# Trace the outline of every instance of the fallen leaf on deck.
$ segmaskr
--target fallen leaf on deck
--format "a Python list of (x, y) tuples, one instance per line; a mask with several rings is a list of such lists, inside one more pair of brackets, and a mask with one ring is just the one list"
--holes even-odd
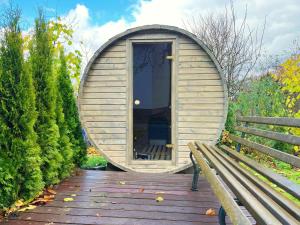
[(140, 188), (139, 191), (141, 193), (143, 193), (144, 192), (144, 188)]
[(206, 211), (206, 215), (211, 216), (215, 216), (216, 215), (216, 211), (213, 209), (211, 208)]
[(164, 201), (164, 198), (160, 196), (159, 196), (157, 197), (156, 198), (156, 202), (160, 202)]
[(75, 194), (71, 194), (72, 197), (78, 196)]
[(24, 205), (24, 202), (20, 200), (19, 200), (15, 202), (15, 206), (18, 207), (20, 207)]
[(47, 191), (48, 192), (53, 195), (56, 195), (56, 191), (55, 191), (52, 189), (48, 188)]
[(31, 204), (38, 205), (44, 205), (49, 202), (54, 200), (50, 199), (52, 200), (42, 198), (38, 198), (32, 202), (31, 203)]
[(42, 197), (46, 200), (53, 200), (55, 196), (56, 195), (45, 195)]
[(119, 184), (124, 185), (127, 183), (124, 181), (119, 181)]
[(4, 211), (0, 210), (0, 224), (3, 220), (4, 221), (5, 216), (4, 212), (5, 213)]
[(54, 200), (56, 192), (50, 188), (49, 188), (45, 190), (44, 190), (43, 194), (42, 194), (37, 198), (33, 201), (32, 200), (31, 204), (36, 205), (45, 205), (45, 204)]
[(100, 217), (100, 214), (98, 213), (95, 215), (98, 217)]
[(29, 206), (22, 208), (17, 211), (22, 212), (29, 210), (35, 209), (37, 207), (34, 205), (29, 205)]
[(155, 192), (155, 194), (160, 195), (165, 194), (165, 192), (161, 191), (159, 192)]
[(72, 198), (64, 198), (64, 202), (70, 202), (75, 200)]
[(78, 170), (76, 170), (75, 173), (76, 176), (78, 176), (82, 175), (82, 172)]

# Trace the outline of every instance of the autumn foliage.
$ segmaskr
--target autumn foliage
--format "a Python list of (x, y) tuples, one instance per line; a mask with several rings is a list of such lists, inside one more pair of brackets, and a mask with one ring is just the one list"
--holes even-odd
[[(273, 74), (272, 74), (275, 79), (279, 81), (282, 85), (282, 91), (283, 91), (287, 94), (286, 103), (289, 113), (291, 117), (300, 118), (300, 54), (298, 54), (291, 57), (281, 64), (278, 70)], [(291, 130), (293, 134), (300, 136), (300, 129), (298, 128), (294, 128)]]
[[(282, 63), (277, 71), (273, 75), (272, 73), (273, 78), (280, 82), (282, 86), (282, 90), (287, 96), (285, 101), (290, 117), (300, 118), (300, 53), (292, 56)], [(296, 136), (300, 136), (300, 128), (290, 128), (290, 132)], [(300, 146), (294, 146), (294, 151), (298, 156), (300, 151)]]
[[(226, 124), (226, 130), (232, 133), (236, 132), (234, 128), (237, 124), (235, 116), (239, 114), (245, 116), (279, 117), (300, 118), (300, 55), (296, 54), (289, 57), (271, 73), (270, 73), (249, 79), (241, 92), (237, 95), (233, 101), (229, 102), (228, 118)], [(248, 136), (249, 139), (259, 143), (263, 143), (269, 146), (295, 155), (299, 155), (300, 146), (294, 146), (274, 140), (267, 140), (263, 138), (254, 136)], [(291, 128), (276, 126), (269, 126), (268, 129), (275, 131), (292, 134), (300, 137), (300, 128)], [(226, 131), (223, 136), (222, 142), (231, 145), (226, 138)], [(267, 125), (258, 125), (260, 129), (265, 129)]]

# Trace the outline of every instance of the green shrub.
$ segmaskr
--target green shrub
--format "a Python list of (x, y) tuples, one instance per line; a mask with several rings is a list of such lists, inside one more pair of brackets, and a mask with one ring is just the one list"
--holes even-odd
[(69, 131), (69, 136), (72, 144), (73, 152), (73, 159), (75, 164), (80, 165), (85, 161), (86, 153), (86, 149), (87, 147), (85, 143), (83, 138), (81, 126), (78, 113), (78, 109), (77, 107), (72, 84), (67, 66), (66, 58), (63, 50), (61, 50), (60, 57), (60, 67), (58, 79), (58, 88), (60, 95), (62, 99), (62, 106), (66, 124)]
[(38, 112), (37, 122), (35, 128), (38, 135), (37, 141), (41, 148), (42, 152), (42, 165), (43, 177), (46, 185), (54, 184), (59, 182), (61, 165), (62, 165), (63, 158), (60, 152), (59, 139), (60, 139), (59, 128), (57, 124), (56, 106), (57, 94), (55, 79), (53, 71), (53, 47), (49, 30), (48, 24), (45, 20), (43, 13), (40, 10), (39, 16), (35, 21), (35, 29), (30, 51), (30, 60), (32, 68), (32, 72), (36, 91), (36, 105)]
[[(238, 125), (236, 119), (236, 115), (251, 116), (278, 117), (283, 117), (289, 115), (285, 106), (285, 102), (286, 96), (281, 90), (280, 84), (275, 81), (270, 75), (266, 75), (250, 80), (247, 85), (247, 86), (237, 97), (234, 101), (229, 102), (229, 106), (228, 115), (225, 127), (231, 133), (235, 133), (234, 126)], [(267, 139), (255, 136), (248, 135), (249, 139), (259, 143), (263, 143), (266, 145), (282, 150), (287, 151), (291, 151), (292, 146), (281, 142)], [(277, 127), (266, 125), (255, 125), (256, 127), (261, 129), (272, 130), (280, 132), (287, 132), (289, 129), (282, 127)]]
[(236, 123), (235, 115), (239, 114), (245, 116), (267, 116), (278, 117), (287, 115), (287, 111), (285, 105), (285, 100), (286, 96), (281, 90), (280, 84), (275, 81), (270, 75), (266, 75), (260, 77), (249, 80), (247, 85), (238, 95), (235, 99), (229, 102), (229, 111), (227, 121), (227, 126), (231, 129)]
[[(50, 23), (46, 21), (41, 11), (35, 22), (34, 34), (24, 38), (19, 27), (20, 12), (10, 7), (5, 15), (4, 34), (0, 44), (0, 208), (7, 208), (19, 199), (29, 200), (37, 196), (44, 187), (57, 183), (62, 179), (70, 175), (75, 163), (80, 164), (86, 159), (86, 147), (82, 136), (80, 123), (70, 75), (70, 72), (78, 79), (80, 68), (80, 51), (75, 54), (71, 51), (71, 61), (64, 55), (62, 43), (58, 44), (58, 34), (62, 35), (67, 34), (71, 37), (73, 31), (58, 23)], [(24, 59), (25, 48), (29, 48), (28, 60)], [(70, 63), (73, 67), (69, 68)]]
[(107, 166), (107, 162), (104, 157), (100, 156), (97, 156), (91, 155), (92, 156), (88, 156), (86, 161), (82, 164), (81, 168), (88, 169), (94, 168), (100, 166), (100, 167), (104, 167)]
[(42, 176), (40, 168), (41, 162), (40, 155), (40, 149), (36, 141), (37, 137), (34, 129), (37, 113), (35, 107), (35, 97), (33, 84), (31, 75), (26, 68), (23, 56), (23, 43), (22, 36), (19, 25), (20, 17), (20, 13), (18, 9), (9, 9), (6, 14), (7, 23), (4, 30), (4, 37), (1, 42), (0, 55), (0, 106), (0, 178), (0, 207), (6, 207), (10, 205), (20, 197), (27, 199), (36, 195), (43, 187)]
[(73, 151), (72, 149), (73, 145), (71, 144), (69, 136), (71, 135), (71, 132), (69, 131), (68, 124), (65, 117), (64, 110), (63, 105), (64, 107), (64, 100), (66, 93), (63, 88), (64, 86), (61, 84), (63, 83), (67, 73), (67, 68), (66, 63), (64, 58), (64, 54), (63, 50), (61, 50), (60, 55), (60, 64), (58, 69), (57, 80), (56, 82), (57, 86), (57, 99), (56, 103), (57, 123), (59, 127), (60, 134), (59, 143), (60, 152), (63, 158), (63, 162), (61, 167), (60, 170), (60, 174), (61, 178), (65, 178), (65, 177), (69, 176), (74, 166), (73, 161)]

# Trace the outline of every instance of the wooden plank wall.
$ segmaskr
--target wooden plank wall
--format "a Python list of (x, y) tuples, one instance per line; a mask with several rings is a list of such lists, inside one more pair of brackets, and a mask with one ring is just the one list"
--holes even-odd
[(177, 104), (178, 154), (178, 166), (182, 166), (190, 163), (189, 154), (190, 151), (187, 146), (187, 143), (191, 141), (197, 140), (201, 142), (212, 143), (217, 141), (219, 128), (223, 122), (224, 112), (224, 90), (218, 70), (206, 52), (197, 44), (192, 40), (183, 36), (179, 36), (178, 53), (178, 73), (177, 78), (178, 82), (177, 89)]
[(103, 151), (111, 160), (124, 165), (127, 147), (127, 136), (126, 132), (127, 126), (127, 83), (128, 77), (127, 73), (126, 48), (126, 43), (124, 39), (116, 43), (112, 46), (107, 48), (95, 61), (92, 66), (83, 88), (83, 95), (80, 100), (81, 112), (84, 123), (90, 136), (94, 141), (98, 148)]

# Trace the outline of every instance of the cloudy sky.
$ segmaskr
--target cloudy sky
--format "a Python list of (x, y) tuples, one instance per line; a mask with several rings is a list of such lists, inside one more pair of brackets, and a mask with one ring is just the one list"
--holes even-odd
[[(43, 6), (49, 18), (60, 16), (73, 23), (75, 32), (74, 36), (75, 42), (78, 47), (81, 41), (85, 44), (81, 46), (89, 56), (107, 40), (116, 34), (136, 26), (148, 24), (162, 24), (173, 25), (184, 28), (183, 21), (191, 15), (213, 12), (224, 9), (229, 0), (66, 0), (49, 0), (45, 1), (31, 0), (14, 0), (13, 2), (21, 8), (23, 13), (23, 23), (26, 30), (32, 25), (38, 7)], [(294, 40), (300, 39), (300, 21), (299, 17), (300, 9), (300, 0), (234, 0), (237, 17), (241, 18), (244, 14), (246, 6), (248, 10), (248, 24), (252, 27), (262, 27), (266, 17), (266, 24), (263, 48), (267, 54), (280, 54), (292, 48)], [(0, 0), (0, 7), (3, 8), (8, 4), (8, 0)]]

